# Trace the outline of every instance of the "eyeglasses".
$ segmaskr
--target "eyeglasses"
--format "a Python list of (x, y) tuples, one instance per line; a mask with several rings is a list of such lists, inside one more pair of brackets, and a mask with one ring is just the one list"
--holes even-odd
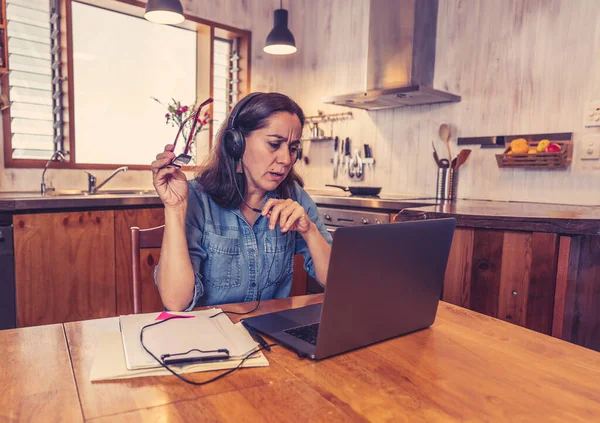
[(208, 98), (199, 106), (197, 110), (193, 113), (181, 123), (179, 130), (175, 138), (174, 145), (174, 151), (180, 135), (183, 129), (190, 119), (193, 119), (193, 121), (187, 142), (183, 153), (174, 158), (171, 162), (162, 167), (175, 167), (180, 168), (185, 165), (189, 164), (191, 157), (188, 153), (190, 148), (191, 142), (195, 133), (197, 124), (199, 119), (198, 118), (200, 112), (203, 107), (213, 102), (213, 98)]

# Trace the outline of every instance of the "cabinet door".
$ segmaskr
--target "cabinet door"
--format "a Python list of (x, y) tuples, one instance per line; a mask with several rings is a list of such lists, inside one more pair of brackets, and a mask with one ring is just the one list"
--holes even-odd
[(552, 328), (553, 307), (557, 267), (558, 238), (556, 234), (535, 232), (524, 232), (463, 228), (456, 228), (444, 282), (443, 300), (464, 307), (538, 331), (549, 334)]
[[(131, 248), (130, 228), (134, 226), (144, 229), (156, 227), (164, 224), (164, 207), (144, 208), (116, 210), (115, 215), (116, 283), (116, 307), (117, 315), (133, 313), (132, 279)], [(160, 249), (143, 249), (140, 253), (141, 269), (142, 313), (160, 311), (164, 308), (154, 282), (154, 268), (158, 263), (160, 255)]]
[(13, 216), (14, 232), (17, 318), (19, 327), (83, 320), (111, 316), (115, 315), (114, 222), (114, 211), (83, 211), (18, 215)]

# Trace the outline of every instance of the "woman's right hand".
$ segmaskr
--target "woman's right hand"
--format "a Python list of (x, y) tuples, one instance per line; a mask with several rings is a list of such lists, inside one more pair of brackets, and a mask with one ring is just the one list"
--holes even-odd
[(153, 184), (158, 195), (165, 206), (175, 208), (185, 204), (187, 201), (189, 188), (187, 179), (185, 175), (179, 168), (173, 167), (169, 167), (161, 168), (172, 161), (175, 157), (174, 151), (174, 145), (170, 144), (165, 146), (164, 151), (156, 156), (156, 160), (152, 162), (151, 168), (153, 175)]

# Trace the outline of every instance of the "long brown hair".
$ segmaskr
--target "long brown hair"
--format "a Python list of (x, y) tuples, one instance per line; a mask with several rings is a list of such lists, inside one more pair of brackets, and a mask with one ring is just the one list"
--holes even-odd
[[(228, 128), (229, 115), (227, 116), (217, 135), (214, 146), (207, 159), (200, 168), (197, 174), (196, 179), (205, 192), (218, 204), (224, 207), (237, 208), (243, 200), (238, 193), (238, 189), (243, 197), (246, 189), (245, 179), (242, 174), (236, 175), (236, 164), (234, 160), (227, 152), (224, 146), (224, 134)], [(300, 121), (301, 127), (304, 126), (305, 119), (303, 111), (297, 103), (289, 97), (280, 93), (257, 93), (238, 113), (235, 119), (235, 126), (246, 138), (254, 131), (265, 127), (273, 114), (280, 112), (285, 112), (296, 115)], [(304, 186), (301, 177), (297, 174), (292, 166), (289, 173), (277, 188), (276, 192), (279, 198), (293, 198), (295, 183)], [(237, 190), (234, 184), (239, 185)]]

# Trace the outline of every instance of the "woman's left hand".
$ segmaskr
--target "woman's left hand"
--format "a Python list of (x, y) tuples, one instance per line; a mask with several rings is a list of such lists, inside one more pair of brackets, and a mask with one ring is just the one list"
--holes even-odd
[(317, 226), (310, 220), (305, 209), (297, 202), (290, 199), (279, 199), (271, 198), (266, 203), (262, 211), (262, 215), (268, 217), (270, 221), (269, 226), (272, 231), (278, 223), (282, 232), (286, 232), (290, 230), (296, 231), (301, 234), (305, 234)]

